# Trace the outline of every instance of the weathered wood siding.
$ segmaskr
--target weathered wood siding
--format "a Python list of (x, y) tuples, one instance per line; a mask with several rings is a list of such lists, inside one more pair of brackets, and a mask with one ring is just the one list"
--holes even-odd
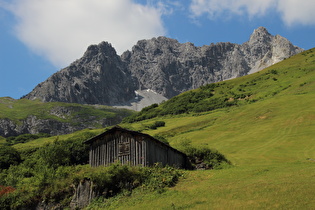
[(184, 168), (186, 161), (186, 156), (174, 149), (156, 140), (152, 140), (152, 138), (147, 135), (136, 135), (134, 131), (134, 133), (127, 132), (120, 130), (116, 130), (113, 132), (107, 133), (107, 134), (94, 139), (90, 144), (90, 165), (95, 167), (96, 166), (106, 166), (117, 161), (121, 162), (123, 164), (149, 166), (153, 165), (158, 162), (164, 165), (168, 165), (173, 166)]
[(117, 161), (121, 162), (123, 164), (140, 165), (146, 166), (146, 141), (143, 141), (142, 138), (137, 138), (137, 136), (134, 136), (127, 133), (115, 132), (116, 133), (106, 135), (94, 141), (93, 142), (90, 147), (90, 166), (98, 166), (102, 165), (104, 166), (108, 165)]
[(148, 138), (147, 143), (148, 147), (147, 152), (147, 157), (148, 163), (149, 165), (153, 165), (155, 163), (161, 163), (162, 165), (166, 165), (178, 167), (183, 168), (185, 167), (186, 159), (184, 155), (173, 150), (169, 147), (161, 143), (156, 142), (154, 141), (150, 141)]

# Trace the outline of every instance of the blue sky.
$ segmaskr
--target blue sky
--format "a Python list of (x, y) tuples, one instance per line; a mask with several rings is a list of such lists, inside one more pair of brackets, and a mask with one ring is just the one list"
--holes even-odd
[(108, 41), (113, 45), (119, 54), (132, 47), (138, 40), (161, 36), (165, 36), (176, 39), (180, 42), (191, 42), (198, 46), (207, 45), (211, 43), (223, 42), (242, 43), (247, 41), (252, 31), (260, 26), (265, 26), (272, 35), (278, 34), (287, 38), (295, 45), (307, 49), (315, 47), (315, 0), (184, 0), (180, 1), (172, 0), (55, 0), (0, 0), (0, 97), (9, 96), (17, 99), (28, 93), (39, 83), (44, 81), (51, 75), (82, 56), (87, 47), (91, 44), (97, 44), (103, 41)]

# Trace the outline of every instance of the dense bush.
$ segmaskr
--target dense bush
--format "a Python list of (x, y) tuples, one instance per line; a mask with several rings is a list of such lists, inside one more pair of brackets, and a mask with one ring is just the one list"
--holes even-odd
[(158, 164), (152, 167), (133, 167), (125, 165), (114, 164), (109, 167), (101, 167), (95, 168), (86, 175), (83, 176), (87, 177), (95, 183), (100, 191), (98, 193), (104, 195), (96, 199), (89, 206), (90, 209), (105, 209), (110, 205), (110, 201), (106, 198), (119, 194), (123, 196), (131, 194), (133, 190), (150, 191), (155, 191), (159, 193), (163, 193), (166, 187), (171, 187), (175, 185), (179, 179), (183, 174), (181, 171), (172, 167), (163, 167)]
[(187, 155), (192, 168), (199, 169), (217, 169), (221, 168), (226, 165), (230, 165), (232, 163), (228, 160), (227, 160), (225, 156), (217, 151), (218, 150), (208, 148), (207, 146), (202, 146), (196, 147), (191, 145), (191, 141), (186, 139), (184, 139), (178, 147), (178, 149)]
[(169, 115), (175, 115), (194, 112), (196, 113), (214, 110), (215, 109), (227, 107), (236, 105), (240, 101), (236, 100), (229, 100), (230, 98), (237, 99), (242, 99), (251, 95), (251, 93), (245, 92), (242, 88), (234, 92), (232, 91), (233, 87), (228, 87), (227, 95), (224, 94), (224, 92), (220, 93), (217, 93), (223, 95), (219, 97), (214, 97), (215, 89), (216, 87), (220, 87), (220, 84), (206, 84), (208, 85), (202, 86), (198, 89), (186, 92), (174, 97), (163, 103), (159, 105), (155, 104), (150, 106), (143, 109), (139, 112), (132, 115), (124, 119), (123, 122), (127, 123), (131, 123), (148, 119), (151, 119), (155, 117)]
[[(88, 180), (93, 182), (93, 186), (94, 193), (104, 199), (120, 194), (125, 194), (130, 195), (135, 188), (142, 190), (163, 192), (165, 187), (174, 186), (182, 174), (180, 170), (169, 167), (162, 167), (158, 164), (153, 167), (145, 167), (122, 165), (117, 163), (107, 167), (95, 167), (93, 168), (88, 165), (82, 166), (61, 166), (56, 169), (50, 168), (42, 164), (39, 170), (30, 178), (21, 177), (21, 173), (15, 170), (17, 177), (20, 177), (15, 189), (12, 187), (3, 187), (12, 184), (8, 182), (4, 183), (2, 189), (12, 189), (10, 192), (6, 190), (6, 194), (0, 197), (0, 209), (20, 209), (22, 208), (31, 209), (38, 203), (43, 201), (59, 203), (64, 207), (68, 207), (73, 193), (73, 184), (78, 185), (80, 182)], [(8, 177), (13, 171), (11, 170), (6, 172)]]
[(20, 143), (24, 143), (35, 139), (47, 137), (50, 137), (50, 134), (42, 133), (38, 134), (24, 134), (17, 136), (12, 136), (7, 138), (6, 141), (11, 145), (17, 144)]
[(10, 165), (16, 165), (20, 163), (21, 162), (21, 158), (19, 152), (15, 149), (13, 147), (7, 146), (1, 146), (0, 149), (0, 172), (2, 169), (6, 169), (10, 167)]
[(168, 145), (169, 145), (169, 143), (167, 139), (162, 135), (157, 134), (153, 136), (154, 138)]
[(42, 161), (43, 163), (44, 164), (50, 167), (56, 168), (60, 166), (66, 166), (73, 165), (84, 164), (88, 163), (88, 153), (89, 149), (88, 145), (82, 143), (82, 141), (70, 140), (66, 141), (56, 141), (50, 144), (48, 144), (41, 148), (37, 151), (36, 152), (37, 159)]
[[(95, 187), (95, 191), (105, 198), (107, 198), (122, 193), (131, 193), (135, 188), (139, 187), (143, 190), (154, 190), (163, 191), (164, 187), (171, 186), (175, 184), (181, 174), (178, 170), (169, 167), (163, 168), (159, 166), (149, 168), (141, 167), (122, 166), (119, 164), (114, 164), (109, 167), (102, 167), (92, 168), (88, 165), (81, 165), (87, 163), (88, 159), (88, 146), (82, 143), (85, 140), (91, 138), (94, 134), (87, 131), (77, 136), (73, 136), (67, 140), (61, 141), (57, 138), (53, 143), (47, 144), (35, 150), (27, 151), (23, 156), (23, 162), (19, 163), (20, 159), (15, 163), (8, 163), (0, 173), (0, 209), (33, 209), (40, 201), (59, 203), (63, 207), (68, 207), (70, 201), (73, 194), (73, 184), (77, 184), (83, 180), (92, 180)], [(11, 147), (8, 146), (0, 148), (4, 157), (11, 153), (18, 158), (18, 153)], [(13, 157), (7, 158), (0, 158), (1, 161), (8, 160), (12, 161)]]
[(148, 128), (151, 129), (157, 129), (159, 127), (164, 127), (165, 126), (165, 122), (163, 121), (156, 121), (152, 124), (148, 125)]
[(122, 122), (125, 123), (131, 123), (144, 120), (147, 119), (153, 118), (157, 116), (158, 114), (158, 113), (155, 108), (159, 107), (158, 106), (158, 104), (153, 104), (149, 106), (144, 108), (139, 112), (124, 118)]

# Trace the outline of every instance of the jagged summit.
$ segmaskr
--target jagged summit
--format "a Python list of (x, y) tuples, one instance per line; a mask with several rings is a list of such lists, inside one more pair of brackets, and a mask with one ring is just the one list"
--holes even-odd
[(89, 46), (83, 57), (75, 61), (69, 66), (54, 74), (44, 82), (36, 86), (33, 91), (25, 97), (32, 100), (38, 98), (45, 102), (57, 101), (84, 104), (98, 104), (113, 105), (125, 102), (132, 99), (135, 95), (134, 91), (135, 89), (133, 80), (125, 64), (117, 54), (114, 48), (108, 42), (101, 42), (100, 44)]
[(157, 102), (155, 98), (168, 99), (185, 91), (199, 87), (205, 84), (216, 82), (241, 76), (255, 72), (304, 50), (293, 45), (285, 38), (278, 35), (273, 36), (263, 27), (258, 27), (251, 35), (248, 41), (242, 44), (220, 43), (197, 47), (190, 43), (180, 43), (175, 39), (160, 37), (138, 41), (131, 51), (126, 51), (119, 57), (114, 48), (107, 42), (89, 46), (83, 56), (68, 67), (56, 73), (35, 88), (24, 98), (33, 99), (38, 98), (44, 101), (58, 101), (88, 104), (95, 104), (114, 105), (134, 107), (142, 107), (141, 100), (148, 96), (136, 96), (136, 91), (148, 90), (152, 91), (150, 95), (151, 100), (145, 100), (145, 106)]
[(255, 29), (253, 33), (251, 35), (248, 43), (251, 45), (252, 44), (262, 42), (267, 43), (271, 41), (273, 37), (268, 31), (267, 29), (263, 27), (258, 27), (260, 28)]
[(115, 56), (117, 55), (116, 51), (112, 46), (110, 43), (104, 41), (96, 45), (90, 45), (87, 49), (83, 56), (83, 57), (87, 57), (94, 56), (98, 54), (103, 54), (109, 56)]

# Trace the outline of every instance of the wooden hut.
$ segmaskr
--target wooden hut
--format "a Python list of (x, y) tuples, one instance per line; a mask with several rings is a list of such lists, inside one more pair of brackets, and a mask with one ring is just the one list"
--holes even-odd
[(148, 166), (151, 166), (156, 163), (173, 166), (181, 168), (185, 168), (187, 159), (187, 156), (183, 153), (158, 140), (147, 134), (142, 133), (125, 129), (118, 126), (116, 126), (111, 129), (84, 142), (90, 145), (89, 160), (90, 165), (95, 167), (98, 166), (105, 166), (118, 161), (124, 164)]

